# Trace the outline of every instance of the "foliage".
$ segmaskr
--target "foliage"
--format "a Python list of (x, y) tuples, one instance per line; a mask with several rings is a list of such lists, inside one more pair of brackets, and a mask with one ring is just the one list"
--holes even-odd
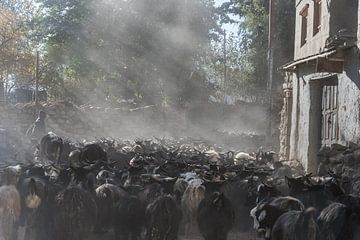
[(145, 0), (122, 1), (110, 0), (106, 1), (80, 0), (38, 0), (44, 14), (38, 20), (38, 31), (34, 36), (39, 39), (43, 38), (47, 57), (52, 66), (46, 74), (47, 80), (53, 76), (62, 78), (61, 83), (51, 84), (53, 92), (61, 92), (67, 97), (73, 98), (79, 102), (100, 102), (105, 100), (122, 99), (134, 99), (141, 104), (170, 104), (184, 106), (188, 102), (206, 98), (206, 78), (201, 70), (200, 65), (209, 45), (210, 40), (216, 37), (216, 33), (218, 29), (216, 9), (212, 0), (199, 0), (195, 1), (179, 0), (166, 1), (160, 0), (149, 1)]
[[(269, 6), (269, 0), (231, 0), (220, 7), (227, 13), (236, 15), (240, 18), (238, 38), (239, 37), (238, 48), (236, 51), (240, 56), (238, 62), (240, 71), (236, 76), (239, 80), (237, 85), (233, 79), (229, 79), (239, 88), (254, 95), (261, 94), (266, 90), (267, 84), (266, 80), (267, 68), (268, 30)], [(282, 76), (275, 70), (281, 65), (291, 60), (293, 56), (293, 49), (294, 35), (292, 31), (294, 28), (294, 12), (295, 0), (285, 1), (273, 0), (274, 6), (274, 22), (276, 25), (273, 29), (272, 35), (274, 50), (274, 71), (275, 89), (280, 87), (283, 81)], [(232, 19), (224, 19), (225, 22), (230, 22)]]
[[(268, 0), (230, 0), (216, 10), (213, 0), (134, 0), (130, 1), (122, 0), (3, 0), (0, 5), (0, 76), (11, 86), (32, 86), (34, 82), (35, 49), (41, 49), (40, 85), (47, 89), (52, 97), (70, 100), (80, 103), (107, 103), (115, 104), (123, 99), (132, 99), (141, 105), (150, 104), (174, 105), (183, 107), (191, 103), (204, 102), (216, 91), (221, 96), (225, 93), (235, 96), (263, 95), (266, 88), (268, 18)], [(294, 0), (288, 1), (274, 0), (276, 13), (275, 18), (277, 25), (273, 34), (275, 40), (275, 69), (292, 58), (293, 35), (288, 32), (294, 27), (289, 24), (294, 22)], [(228, 14), (235, 14), (240, 18), (238, 35), (229, 35), (226, 42), (227, 54), (227, 79), (225, 90), (222, 82), (224, 70), (222, 36), (219, 24), (232, 21)], [(276, 87), (281, 86), (282, 76), (276, 75)]]
[(0, 3), (0, 81), (6, 82), (7, 90), (10, 91), (15, 85), (20, 86), (29, 85), (33, 79), (34, 71), (34, 57), (31, 44), (28, 40), (28, 24), (31, 20), (32, 13), (34, 12), (33, 3), (31, 0), (5, 0)]

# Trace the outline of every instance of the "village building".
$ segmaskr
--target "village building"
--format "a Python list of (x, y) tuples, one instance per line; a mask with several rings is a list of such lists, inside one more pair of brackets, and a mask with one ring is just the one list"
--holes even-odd
[(352, 142), (359, 143), (360, 135), (360, 50), (359, 31), (360, 17), (359, 0), (296, 0), (296, 21), (294, 61), (282, 66), (279, 70), (284, 72), (286, 76), (284, 87), (284, 105), (282, 113), (281, 134), (281, 158), (288, 160), (297, 160), (301, 162), (307, 172), (316, 172), (319, 163), (318, 152), (322, 147), (337, 144), (347, 145)]

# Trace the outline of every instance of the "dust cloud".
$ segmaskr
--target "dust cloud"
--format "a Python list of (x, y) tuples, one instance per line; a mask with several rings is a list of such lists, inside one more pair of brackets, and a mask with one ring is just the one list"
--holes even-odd
[[(211, 36), (221, 33), (213, 2), (204, 0), (192, 1), (188, 0), (172, 1), (101, 0), (93, 1), (80, 25), (77, 35), (72, 44), (72, 49), (83, 49), (86, 44), (86, 51), (79, 53), (97, 69), (96, 81), (87, 81), (95, 76), (89, 76), (87, 72), (79, 77), (80, 87), (72, 89), (72, 96), (76, 96), (81, 104), (105, 107), (123, 107), (131, 109), (138, 109), (138, 121), (126, 116), (115, 120), (122, 124), (116, 124), (111, 131), (102, 131), (103, 134), (115, 135), (119, 137), (186, 136), (199, 137), (222, 142), (227, 142), (223, 138), (244, 134), (263, 135), (266, 121), (266, 111), (263, 105), (243, 102), (233, 105), (211, 102), (209, 96), (214, 92), (203, 67), (206, 63), (210, 46), (213, 42)], [(87, 113), (85, 121), (99, 125), (106, 116)], [(154, 106), (155, 111), (151, 114), (143, 113), (141, 107)], [(66, 63), (67, 59), (63, 56), (62, 60)]]

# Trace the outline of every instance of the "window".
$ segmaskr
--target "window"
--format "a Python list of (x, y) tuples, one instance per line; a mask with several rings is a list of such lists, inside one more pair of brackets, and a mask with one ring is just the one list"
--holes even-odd
[(307, 39), (307, 28), (308, 12), (309, 4), (307, 4), (301, 11), (300, 13), (301, 17), (301, 46), (302, 46), (306, 43)]
[(321, 10), (322, 4), (322, 0), (314, 0), (314, 16), (313, 29), (313, 33), (314, 37), (320, 30), (321, 26), (321, 15), (322, 11)]

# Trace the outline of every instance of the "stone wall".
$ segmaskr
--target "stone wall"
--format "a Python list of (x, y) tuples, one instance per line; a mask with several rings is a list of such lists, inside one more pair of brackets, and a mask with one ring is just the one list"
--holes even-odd
[[(199, 107), (194, 107), (186, 112), (167, 108), (160, 108), (155, 106), (151, 106), (133, 109), (125, 108), (110, 108), (87, 106), (77, 106), (67, 102), (52, 102), (36, 107), (32, 104), (0, 105), (0, 128), (11, 129), (23, 136), (30, 125), (33, 123), (37, 116), (37, 112), (41, 109), (45, 110), (48, 115), (46, 121), (48, 131), (52, 131), (61, 136), (80, 141), (84, 139), (91, 139), (105, 137), (128, 139), (133, 138), (179, 136), (204, 137), (208, 139), (225, 143), (237, 142), (240, 149), (243, 142), (238, 138), (244, 138), (243, 133), (255, 133), (259, 135), (264, 131), (266, 116), (266, 112), (265, 108), (257, 105), (249, 104), (242, 104), (237, 106), (233, 106), (217, 104), (210, 104)], [(254, 149), (258, 148), (260, 144), (256, 137), (252, 137), (254, 144), (246, 144), (247, 146), (254, 145)]]
[(358, 195), (360, 195), (360, 145), (350, 142), (347, 147), (339, 144), (334, 144), (330, 147), (323, 147), (319, 152), (320, 166), (319, 164), (318, 173), (319, 175), (324, 176), (328, 175), (329, 170), (330, 171), (343, 178), (342, 180), (347, 184), (349, 188), (347, 190), (351, 193)]
[[(323, 1), (321, 10), (322, 14), (321, 21), (321, 28), (319, 32), (314, 35), (313, 27), (314, 15), (314, 0), (297, 0), (296, 5), (296, 16), (295, 47), (295, 55), (294, 53), (295, 60), (299, 59), (319, 53), (319, 51), (323, 50), (325, 45), (326, 40), (329, 36), (330, 26), (329, 24), (330, 20), (330, 16), (328, 8), (327, 1)], [(301, 38), (302, 30), (301, 32), (302, 17), (300, 13), (306, 6), (308, 5), (307, 27), (307, 39), (305, 44), (301, 47)]]
[(155, 130), (149, 126), (155, 123), (155, 115), (157, 125), (162, 126), (162, 116), (157, 109), (150, 108), (136, 109), (131, 110), (119, 108), (104, 108), (88, 106), (79, 107), (68, 102), (55, 102), (41, 105), (37, 107), (32, 104), (2, 105), (0, 108), (0, 128), (10, 129), (24, 134), (28, 128), (37, 117), (37, 112), (41, 109), (47, 113), (47, 117), (46, 122), (48, 131), (52, 131), (60, 135), (79, 140), (86, 138), (114, 137), (128, 136), (133, 134), (141, 128), (142, 132)]
[[(325, 45), (327, 38), (336, 34), (341, 30), (345, 29), (351, 32), (356, 32), (358, 24), (357, 25), (358, 1), (356, 0), (332, 0), (322, 1), (321, 8), (321, 22), (320, 31), (314, 34), (314, 0), (296, 0), (296, 15), (295, 48), (295, 60), (310, 56), (318, 53), (324, 50)], [(307, 32), (306, 43), (301, 47), (301, 37), (302, 17), (300, 14), (302, 10), (306, 8), (308, 5), (307, 26)]]
[[(295, 159), (302, 162), (306, 170), (311, 171), (315, 171), (317, 164), (317, 153), (321, 146), (319, 141), (321, 112), (321, 84), (325, 83), (334, 75), (323, 73), (314, 73), (313, 66), (304, 66), (299, 68), (299, 73), (293, 83), (293, 105), (291, 127), (290, 150), (290, 159)], [(336, 75), (338, 82), (338, 102), (339, 144), (346, 145), (350, 142), (360, 143), (360, 77), (358, 72), (360, 68), (359, 59), (359, 55), (355, 49), (349, 51), (345, 59), (345, 69), (344, 73)]]
[(279, 156), (280, 160), (289, 160), (290, 148), (290, 141), (291, 125), (292, 103), (292, 74), (288, 73), (286, 77), (283, 86), (284, 95), (283, 100), (283, 107), (281, 112), (280, 131), (280, 147)]

